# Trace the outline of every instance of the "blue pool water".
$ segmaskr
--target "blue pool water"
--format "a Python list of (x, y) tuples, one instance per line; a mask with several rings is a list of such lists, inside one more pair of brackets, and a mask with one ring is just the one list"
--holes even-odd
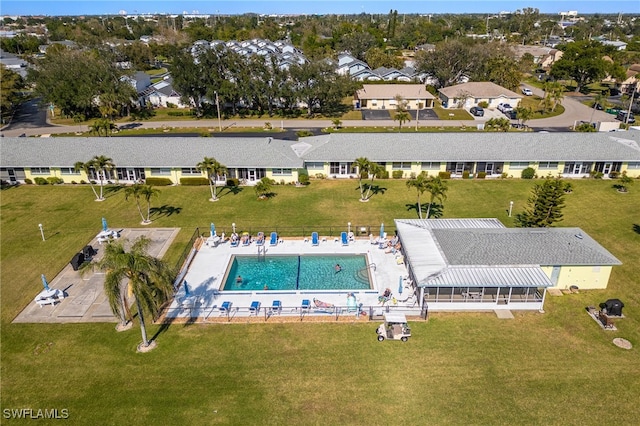
[[(316, 255), (294, 256), (268, 256), (259, 258), (255, 256), (237, 256), (232, 257), (224, 283), (223, 290), (232, 291), (244, 290), (248, 291), (257, 290), (264, 290), (265, 286), (270, 290), (332, 290), (371, 289), (367, 260), (365, 255)], [(336, 272), (336, 264), (341, 265), (341, 270)], [(237, 277), (241, 277), (242, 281), (238, 282)]]

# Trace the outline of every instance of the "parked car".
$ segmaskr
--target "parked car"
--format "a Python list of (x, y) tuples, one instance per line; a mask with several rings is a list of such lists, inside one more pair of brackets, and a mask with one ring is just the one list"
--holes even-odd
[(528, 88), (522, 88), (522, 93), (527, 96), (532, 96), (533, 94), (532, 90)]
[(506, 103), (500, 103), (499, 105), (498, 103), (497, 109), (502, 112), (513, 110), (513, 108), (510, 104)]
[(517, 114), (515, 110), (507, 110), (503, 112), (505, 116), (510, 119), (517, 119)]
[(471, 114), (477, 117), (483, 117), (484, 115), (484, 110), (482, 107), (478, 106), (473, 106), (475, 107), (471, 107), (469, 111), (470, 111)]
[(619, 111), (616, 116), (616, 119), (628, 124), (632, 124), (635, 123), (635, 119), (634, 115), (629, 113), (625, 111)]

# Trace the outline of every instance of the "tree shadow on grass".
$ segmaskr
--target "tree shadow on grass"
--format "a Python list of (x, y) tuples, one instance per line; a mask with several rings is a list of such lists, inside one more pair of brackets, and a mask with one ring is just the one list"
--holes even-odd
[[(103, 188), (103, 194), (105, 198), (115, 195), (124, 188), (124, 185), (105, 185)], [(99, 186), (95, 189), (99, 192)]]
[(262, 194), (258, 197), (258, 199), (263, 200), (268, 200), (276, 197), (277, 195), (278, 194), (273, 192), (270, 192)]
[(168, 205), (164, 205), (159, 207), (152, 207), (150, 210), (150, 215), (154, 217), (154, 219), (162, 217), (172, 216), (174, 214), (180, 214), (183, 207), (177, 207)]
[(218, 194), (217, 193), (218, 198), (229, 195), (236, 195), (240, 193), (244, 190), (244, 188), (237, 186), (226, 186), (221, 188)]
[[(433, 203), (430, 210), (429, 214), (429, 218), (433, 218), (435, 219), (443, 217), (444, 206), (440, 204)], [(408, 212), (414, 211), (417, 217), (419, 217), (418, 210), (418, 206), (416, 202), (411, 204), (407, 204), (405, 205)], [(422, 203), (420, 206), (423, 214), (424, 219), (428, 210), (429, 203)]]
[(632, 226), (634, 232), (638, 234), (640, 234), (640, 224), (633, 224), (633, 228)]

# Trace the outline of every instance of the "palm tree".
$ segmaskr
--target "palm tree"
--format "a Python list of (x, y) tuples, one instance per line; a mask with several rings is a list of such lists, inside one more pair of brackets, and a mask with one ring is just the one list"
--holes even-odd
[(83, 171), (86, 175), (91, 188), (96, 198), (96, 201), (100, 201), (100, 198), (94, 187), (91, 179), (90, 174), (94, 170), (92, 161), (91, 160), (85, 163), (81, 162), (75, 162), (74, 169), (76, 172)]
[[(137, 183), (131, 186), (130, 186), (125, 189), (125, 200), (128, 200), (130, 196), (135, 199), (137, 207), (142, 219), (142, 224), (147, 224), (151, 223), (150, 216), (150, 201), (153, 196), (157, 196), (160, 192), (159, 190), (154, 188), (150, 185), (137, 184)], [(144, 198), (147, 203), (147, 214), (146, 219), (142, 212), (142, 209), (140, 203), (140, 198)]]
[(367, 201), (370, 199), (373, 186), (373, 182), (379, 173), (380, 173), (385, 169), (378, 164), (374, 162), (369, 162), (368, 167), (368, 172), (370, 180), (366, 187), (366, 192), (363, 198)]
[(228, 172), (227, 167), (218, 162), (215, 158), (211, 157), (204, 157), (203, 161), (199, 162), (196, 166), (198, 170), (206, 173), (210, 188), (211, 193), (211, 197), (209, 201), (218, 201), (217, 192), (217, 176), (224, 175)]
[(439, 176), (428, 178), (426, 185), (426, 190), (430, 195), (430, 200), (426, 216), (427, 220), (430, 216), (432, 205), (436, 199), (441, 202), (446, 199), (447, 186), (446, 182), (442, 180)]
[(404, 110), (399, 110), (395, 112), (393, 120), (399, 122), (399, 132), (401, 129), (401, 127), (403, 123), (411, 121), (411, 116), (408, 111)]
[(522, 126), (524, 127), (526, 121), (530, 120), (533, 114), (533, 113), (532, 109), (528, 107), (519, 106), (515, 109), (516, 111), (516, 115)]
[(95, 156), (91, 161), (92, 168), (94, 169), (98, 177), (100, 185), (100, 193), (98, 201), (104, 201), (103, 190), (103, 183), (107, 172), (115, 169), (116, 165), (114, 164), (112, 159), (103, 155)]
[(415, 188), (417, 191), (417, 209), (419, 214), (419, 218), (422, 219), (422, 206), (420, 202), (420, 197), (427, 189), (427, 172), (422, 172), (414, 178), (410, 178), (406, 183), (407, 188), (412, 189), (410, 188)]
[(93, 267), (106, 272), (105, 278), (104, 289), (112, 311), (117, 317), (124, 318), (123, 310), (126, 310), (127, 303), (124, 296), (129, 292), (134, 296), (139, 317), (142, 337), (142, 348), (148, 348), (150, 343), (147, 337), (144, 315), (149, 312), (153, 316), (157, 315), (160, 306), (170, 298), (173, 292), (174, 271), (161, 260), (149, 255), (146, 251), (151, 241), (145, 237), (141, 237), (135, 240), (131, 248), (127, 251), (122, 241), (113, 242), (105, 246), (104, 255), (102, 259), (92, 264)]
[(364, 190), (362, 182), (363, 177), (368, 177), (371, 162), (365, 157), (361, 157), (356, 159), (351, 166), (357, 168), (358, 172), (358, 178), (360, 194), (360, 201), (363, 202), (367, 201), (366, 196), (365, 198)]

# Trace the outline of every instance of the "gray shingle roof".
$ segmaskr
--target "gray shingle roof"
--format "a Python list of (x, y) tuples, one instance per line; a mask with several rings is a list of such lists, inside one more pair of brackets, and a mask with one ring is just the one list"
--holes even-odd
[(271, 167), (298, 168), (304, 164), (291, 147), (296, 141), (287, 141), (264, 137), (259, 138), (233, 137), (213, 138), (183, 137), (156, 138), (152, 137), (117, 137), (63, 138), (0, 138), (0, 164), (4, 167), (69, 167), (80, 161), (86, 161), (97, 155), (105, 155), (113, 159), (114, 163), (120, 167), (193, 167), (206, 156), (215, 158), (221, 163), (231, 168), (242, 167), (266, 168)]
[(338, 133), (301, 139), (322, 142), (304, 156), (306, 161), (352, 161), (356, 158), (366, 157), (370, 160), (379, 162), (408, 161), (576, 161), (640, 161), (640, 132), (636, 131), (624, 132), (624, 137), (613, 136), (609, 133), (493, 133), (421, 133), (417, 134), (401, 133)]
[(619, 265), (620, 261), (579, 228), (487, 229), (433, 229), (432, 231), (449, 265), (540, 265), (544, 266), (561, 265)]

